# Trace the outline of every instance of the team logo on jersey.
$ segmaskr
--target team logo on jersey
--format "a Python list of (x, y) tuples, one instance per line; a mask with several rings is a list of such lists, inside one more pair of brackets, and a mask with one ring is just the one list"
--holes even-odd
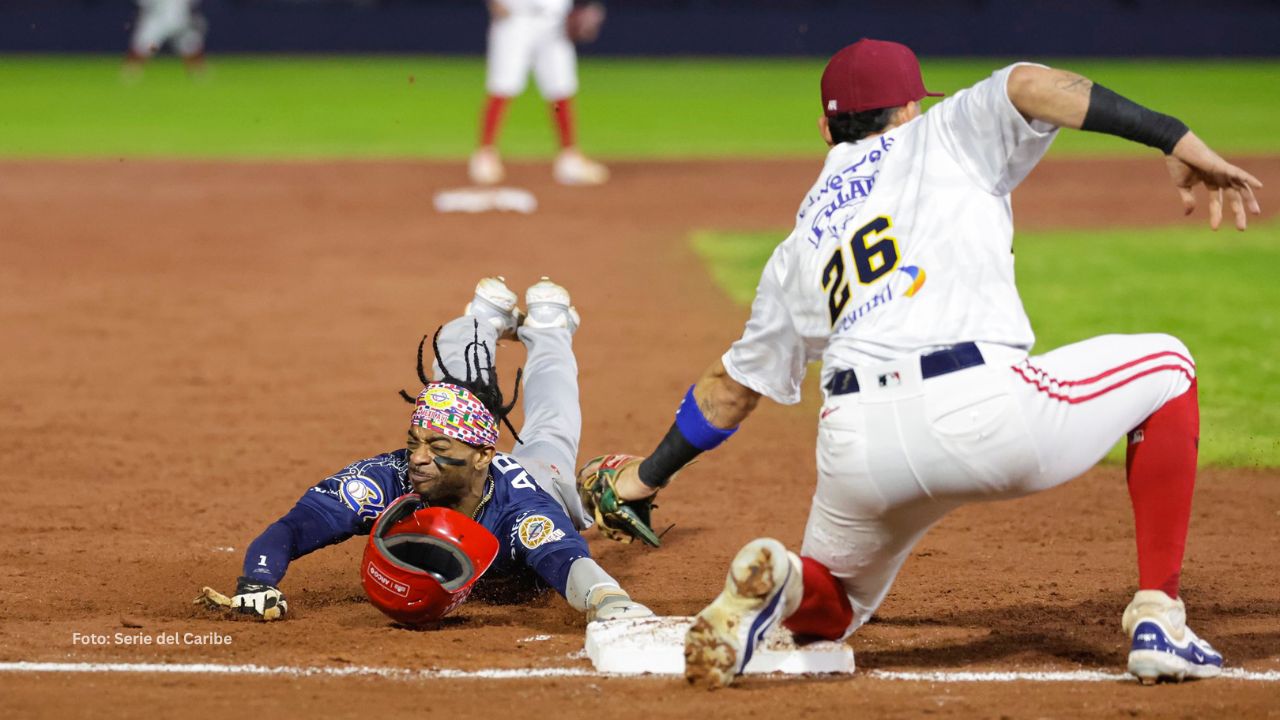
[(897, 269), (908, 278), (909, 285), (903, 288), (899, 276), (895, 273), (891, 280), (865, 302), (842, 315), (833, 327), (833, 334), (849, 330), (861, 319), (877, 311), (899, 297), (912, 297), (921, 289), (926, 279), (926, 271), (916, 266), (905, 266)]
[(366, 476), (355, 476), (341, 481), (340, 496), (344, 503), (360, 517), (374, 519), (385, 509), (385, 494), (376, 482)]
[(521, 521), (518, 528), (518, 534), (521, 544), (532, 550), (544, 544), (557, 541), (565, 537), (564, 531), (556, 528), (550, 518), (542, 515), (530, 515)]
[(915, 295), (925, 282), (926, 278), (926, 274), (923, 269), (916, 266), (904, 266), (898, 270), (908, 275), (911, 279), (911, 285), (902, 293), (906, 297), (911, 297)]
[(808, 227), (807, 239), (815, 249), (819, 248), (824, 238), (831, 234), (839, 237), (844, 234), (845, 227), (863, 205), (873, 189), (878, 178), (880, 160), (892, 147), (895, 139), (881, 136), (877, 146), (849, 165), (822, 178), (818, 186), (807, 197), (797, 215), (797, 224), (807, 221)]

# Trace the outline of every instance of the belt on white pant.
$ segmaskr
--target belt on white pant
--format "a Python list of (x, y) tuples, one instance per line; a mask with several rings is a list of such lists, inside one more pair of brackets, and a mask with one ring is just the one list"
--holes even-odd
[[(940, 350), (928, 353), (920, 356), (921, 377), (927, 379), (947, 374), (972, 367), (983, 365), (985, 361), (975, 342), (965, 342)], [(826, 387), (831, 396), (858, 393), (860, 388), (854, 369), (846, 369), (835, 372)]]

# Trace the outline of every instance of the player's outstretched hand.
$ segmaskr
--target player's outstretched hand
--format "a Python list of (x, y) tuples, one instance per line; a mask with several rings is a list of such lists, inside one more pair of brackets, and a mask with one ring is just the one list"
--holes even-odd
[(1230, 205), (1238, 231), (1247, 228), (1247, 212), (1257, 215), (1262, 211), (1253, 191), (1262, 187), (1261, 181), (1242, 169), (1227, 162), (1190, 131), (1176, 145), (1172, 154), (1166, 158), (1169, 173), (1182, 198), (1185, 214), (1189, 215), (1194, 211), (1196, 203), (1193, 187), (1202, 183), (1208, 191), (1210, 227), (1217, 231), (1222, 221), (1224, 194)]
[(631, 599), (627, 593), (618, 587), (604, 586), (593, 591), (588, 598), (587, 622), (643, 618), (651, 617), (655, 614), (647, 607)]
[(231, 608), (239, 613), (255, 616), (265, 621), (281, 619), (287, 614), (287, 602), (282, 592), (273, 586), (258, 582), (249, 577), (239, 577), (237, 584), (236, 594), (231, 598)]

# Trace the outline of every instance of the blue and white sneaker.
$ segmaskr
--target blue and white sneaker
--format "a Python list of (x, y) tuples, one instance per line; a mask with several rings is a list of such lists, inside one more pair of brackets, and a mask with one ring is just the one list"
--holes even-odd
[(742, 672), (766, 634), (774, 625), (795, 611), (803, 597), (803, 581), (800, 559), (776, 539), (764, 538), (750, 541), (735, 556), (726, 580), (724, 591), (708, 606), (697, 615), (685, 638), (685, 677), (690, 684), (703, 684), (711, 689), (727, 686)]
[(1128, 662), (1128, 672), (1136, 676), (1143, 685), (1151, 685), (1163, 680), (1179, 682), (1188, 678), (1210, 678), (1221, 674), (1223, 658), (1209, 643), (1201, 639), (1185, 624), (1185, 605), (1181, 599), (1175, 600), (1160, 590), (1142, 590), (1137, 592), (1124, 614), (1122, 624), (1132, 641)]

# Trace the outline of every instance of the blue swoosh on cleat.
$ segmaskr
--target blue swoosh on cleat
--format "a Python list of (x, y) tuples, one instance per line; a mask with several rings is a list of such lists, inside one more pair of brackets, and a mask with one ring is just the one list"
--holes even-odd
[(1199, 666), (1222, 666), (1222, 655), (1190, 641), (1182, 645), (1172, 641), (1158, 624), (1153, 622), (1140, 622), (1134, 632), (1131, 651), (1153, 651), (1174, 655), (1189, 663)]
[(780, 602), (792, 571), (790, 562), (787, 562), (787, 572), (782, 583), (777, 586), (777, 591), (753, 622), (749, 631), (741, 662), (737, 669), (737, 673), (741, 674), (749, 662), (754, 653), (755, 645), (763, 641), (764, 636), (776, 620), (776, 616), (780, 609)]

